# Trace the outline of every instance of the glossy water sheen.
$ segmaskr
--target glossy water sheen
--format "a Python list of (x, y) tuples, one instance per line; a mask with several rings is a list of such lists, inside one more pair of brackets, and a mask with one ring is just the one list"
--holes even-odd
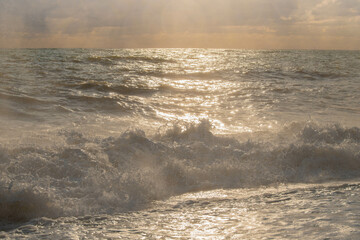
[(360, 237), (359, 181), (360, 169), (360, 51), (264, 51), (181, 49), (94, 50), (84, 49), (1, 49), (0, 54), (0, 229), (0, 236), (7, 238), (81, 239), (86, 238), (168, 238), (299, 239), (356, 239)]

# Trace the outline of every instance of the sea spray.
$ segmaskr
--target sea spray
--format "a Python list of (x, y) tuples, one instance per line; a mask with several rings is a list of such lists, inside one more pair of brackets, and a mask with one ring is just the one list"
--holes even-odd
[[(213, 134), (211, 124), (206, 119), (197, 124), (176, 125), (152, 136), (147, 136), (143, 130), (130, 130), (117, 137), (92, 138), (75, 131), (59, 131), (59, 137), (64, 138), (64, 146), (51, 148), (16, 146), (1, 150), (1, 218), (11, 221), (18, 221), (44, 216), (50, 217), (121, 212), (143, 208), (153, 201), (188, 192), (222, 188), (252, 188), (283, 183), (317, 183), (325, 181), (352, 179), (360, 177), (359, 129), (342, 127), (338, 125), (329, 125), (323, 126), (313, 123), (305, 123), (299, 128), (300, 123), (287, 125), (272, 136), (272, 141), (263, 141), (257, 138), (240, 141), (235, 136), (227, 137)], [(290, 132), (293, 137), (283, 141), (284, 131)]]

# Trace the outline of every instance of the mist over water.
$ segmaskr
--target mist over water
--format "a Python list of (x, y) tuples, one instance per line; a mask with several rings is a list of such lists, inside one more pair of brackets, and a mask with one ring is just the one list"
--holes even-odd
[[(167, 201), (170, 197), (210, 190), (228, 189), (237, 196), (238, 191), (248, 191), (291, 184), (306, 184), (329, 184), (335, 181), (354, 183), (360, 175), (360, 51), (259, 51), (203, 49), (129, 49), (118, 50), (76, 49), (1, 49), (0, 57), (0, 218), (4, 225), (44, 217), (50, 218), (123, 214), (128, 212), (145, 211), (153, 206), (155, 201)], [(288, 197), (269, 199), (264, 195), (264, 202), (272, 203)], [(176, 206), (180, 209), (188, 205), (184, 203)], [(248, 198), (246, 205), (254, 200)], [(357, 184), (351, 186), (357, 191)]]

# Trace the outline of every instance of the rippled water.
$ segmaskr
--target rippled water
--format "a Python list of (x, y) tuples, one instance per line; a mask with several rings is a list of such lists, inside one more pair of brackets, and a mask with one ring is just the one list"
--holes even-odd
[(10, 238), (49, 238), (58, 239), (97, 238), (159, 238), (163, 237), (257, 239), (270, 238), (355, 239), (359, 237), (359, 222), (360, 132), (360, 51), (260, 51), (201, 49), (127, 49), (119, 50), (85, 49), (1, 49), (0, 54), (0, 210), (0, 236)]

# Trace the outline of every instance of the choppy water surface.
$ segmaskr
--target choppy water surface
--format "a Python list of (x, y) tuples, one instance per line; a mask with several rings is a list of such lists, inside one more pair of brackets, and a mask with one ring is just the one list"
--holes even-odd
[(234, 238), (261, 239), (266, 238), (357, 239), (360, 235), (359, 183), (360, 169), (360, 51), (263, 51), (184, 49), (93, 50), (87, 49), (1, 49), (0, 54), (0, 210), (0, 236), (7, 238), (51, 238), (55, 239), (100, 238)]

